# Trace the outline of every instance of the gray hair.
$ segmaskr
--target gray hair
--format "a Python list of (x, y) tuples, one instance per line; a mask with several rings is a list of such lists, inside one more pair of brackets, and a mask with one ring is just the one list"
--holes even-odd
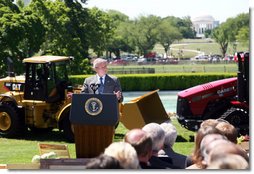
[(177, 136), (177, 131), (175, 127), (172, 123), (168, 122), (167, 123), (165, 122), (160, 125), (165, 132), (165, 135), (164, 146), (171, 147), (173, 146), (176, 140)]
[(98, 58), (94, 60), (93, 63), (93, 68), (96, 68), (98, 65), (103, 64), (107, 65), (108, 64), (107, 60), (100, 58)]
[(159, 124), (155, 123), (150, 123), (146, 125), (141, 129), (145, 131), (146, 131), (151, 138), (152, 139), (153, 147), (152, 146), (153, 151), (157, 151), (158, 152), (161, 148), (162, 150), (162, 147), (164, 143), (165, 137), (165, 133), (164, 131)]

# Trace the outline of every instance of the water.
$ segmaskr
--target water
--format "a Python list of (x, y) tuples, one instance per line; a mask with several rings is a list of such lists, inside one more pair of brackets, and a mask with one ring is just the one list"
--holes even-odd
[[(176, 112), (177, 94), (180, 91), (159, 91), (158, 93), (164, 107), (167, 112)], [(125, 103), (131, 100), (147, 93), (151, 91), (135, 91), (133, 92), (123, 92), (124, 100), (123, 102)]]

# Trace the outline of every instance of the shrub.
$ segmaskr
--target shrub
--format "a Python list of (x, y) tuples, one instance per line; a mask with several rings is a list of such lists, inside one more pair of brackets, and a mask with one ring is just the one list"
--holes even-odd
[[(123, 91), (148, 91), (157, 89), (164, 90), (181, 90), (201, 84), (221, 79), (223, 79), (237, 76), (236, 75), (235, 73), (180, 73), (176, 73), (174, 74), (141, 74), (115, 75), (119, 78)], [(92, 75), (74, 75), (76, 76), (71, 76), (70, 78), (73, 84), (77, 84), (82, 85), (86, 77), (90, 76)]]

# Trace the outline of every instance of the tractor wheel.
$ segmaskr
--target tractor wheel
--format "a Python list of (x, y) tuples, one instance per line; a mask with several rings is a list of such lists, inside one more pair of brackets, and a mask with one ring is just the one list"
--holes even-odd
[(5, 137), (14, 137), (18, 135), (21, 135), (24, 130), (25, 126), (24, 121), (20, 115), (18, 113), (17, 109), (13, 106), (11, 104), (5, 103), (1, 103), (0, 106), (0, 136)]
[(237, 108), (233, 107), (229, 109), (219, 118), (222, 119), (223, 119), (227, 121), (231, 124), (235, 126), (237, 128), (240, 135), (244, 135), (249, 134), (249, 116), (247, 111), (243, 109), (239, 108)]
[(63, 133), (66, 138), (69, 142), (74, 142), (74, 131), (71, 125), (69, 118), (69, 114), (70, 112), (68, 111), (64, 113), (62, 121), (61, 121)]

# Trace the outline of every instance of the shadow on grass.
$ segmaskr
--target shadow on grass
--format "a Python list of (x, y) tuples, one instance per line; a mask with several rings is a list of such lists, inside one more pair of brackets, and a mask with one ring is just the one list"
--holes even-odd
[[(12, 138), (8, 138), (11, 139), (18, 139), (34, 141), (47, 141), (62, 142), (73, 143), (75, 142), (70, 142), (67, 140), (66, 139), (62, 132), (61, 132), (57, 130), (52, 130), (54, 131), (27, 131), (22, 135), (18, 137)], [(117, 141), (121, 140), (123, 139), (125, 135), (123, 134), (117, 133), (114, 135), (114, 139)]]
[(22, 135), (18, 137), (12, 138), (10, 139), (20, 139), (34, 141), (48, 141), (63, 142), (61, 141), (65, 142), (68, 142), (65, 137), (64, 138), (63, 132), (61, 132), (57, 130), (52, 130), (54, 131), (27, 131)]
[(123, 140), (121, 139), (123, 139), (125, 135), (123, 134), (116, 133), (114, 136), (114, 139), (118, 140), (117, 139)]
[(190, 135), (188, 139), (187, 139), (180, 135), (178, 135), (176, 141), (177, 142), (194, 142), (194, 136)]

